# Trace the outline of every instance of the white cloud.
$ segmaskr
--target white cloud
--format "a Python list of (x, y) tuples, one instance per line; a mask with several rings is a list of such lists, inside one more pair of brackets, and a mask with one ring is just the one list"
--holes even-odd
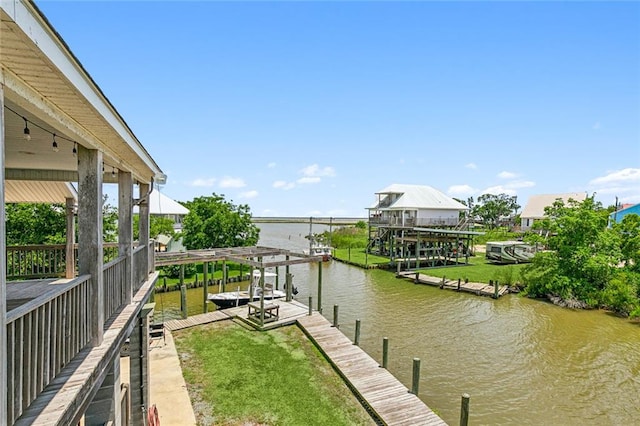
[(295, 187), (295, 183), (291, 182), (287, 182), (282, 180), (279, 180), (272, 183), (273, 188), (288, 190), (291, 189)]
[(506, 184), (505, 187), (511, 189), (528, 188), (533, 187), (535, 186), (535, 182), (531, 181), (527, 181), (517, 180), (518, 181), (513, 181)]
[(499, 178), (504, 179), (512, 179), (518, 176), (516, 173), (505, 171), (503, 171), (498, 174), (498, 176)]
[(211, 187), (215, 184), (216, 180), (215, 178), (199, 178), (190, 182), (190, 186), (199, 187)]
[(313, 177), (307, 176), (301, 178), (296, 181), (299, 184), (313, 184), (318, 183), (322, 180), (321, 179), (320, 177)]
[(278, 212), (278, 211), (270, 209), (265, 209), (261, 211), (261, 216), (266, 217), (276, 217), (280, 216)]
[(477, 166), (476, 164), (472, 162), (473, 163), (469, 163), (464, 166), (466, 168), (475, 170), (476, 168), (477, 170)]
[(640, 168), (627, 168), (610, 172), (604, 176), (598, 177), (590, 181), (589, 184), (594, 185), (617, 184), (623, 183), (640, 182)]
[(332, 210), (329, 210), (327, 213), (329, 217), (345, 217), (347, 212), (346, 210), (342, 209), (336, 209)]
[(513, 189), (506, 186), (500, 185), (496, 185), (498, 186), (493, 186), (486, 189), (480, 192), (480, 195), (485, 194), (491, 194), (495, 195), (506, 194), (510, 196), (514, 196), (518, 193)]
[(309, 211), (305, 214), (305, 218), (307, 216), (311, 217), (316, 216), (322, 216), (322, 212), (318, 210), (311, 210), (313, 211)]
[(220, 182), (219, 186), (222, 188), (241, 188), (246, 186), (246, 184), (243, 179), (239, 178), (235, 178), (227, 176), (224, 176)]
[(447, 193), (452, 196), (470, 196), (478, 190), (468, 185), (464, 184), (465, 185), (455, 185), (451, 186), (448, 188)]
[(251, 191), (246, 191), (239, 194), (239, 198), (243, 198), (248, 199), (254, 198), (258, 196), (258, 191), (254, 190), (249, 190)]
[(307, 166), (300, 171), (306, 177), (331, 177), (335, 176), (335, 171), (333, 167), (327, 166), (322, 168), (317, 164), (314, 164)]
[(267, 167), (270, 168), (274, 168), (276, 167), (276, 163), (275, 162), (271, 162), (267, 164)]

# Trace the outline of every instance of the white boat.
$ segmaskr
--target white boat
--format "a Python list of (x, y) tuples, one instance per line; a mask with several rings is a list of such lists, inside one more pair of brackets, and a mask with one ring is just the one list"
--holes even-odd
[(314, 244), (308, 249), (303, 250), (303, 254), (313, 256), (321, 256), (324, 262), (332, 259), (332, 247), (326, 245), (318, 244)]
[[(241, 291), (239, 286), (236, 291), (217, 293), (208, 293), (208, 301), (213, 303), (220, 309), (222, 309), (244, 305), (252, 301), (260, 300), (262, 289), (260, 285), (260, 278), (261, 274), (260, 270), (254, 270), (252, 274), (252, 282), (247, 290)], [(274, 289), (274, 284), (266, 282), (268, 278), (275, 278), (277, 274), (265, 271), (264, 299), (269, 300), (278, 299), (286, 297), (286, 292)], [(251, 289), (253, 289), (253, 296), (249, 297)], [(294, 294), (297, 292), (294, 288)]]

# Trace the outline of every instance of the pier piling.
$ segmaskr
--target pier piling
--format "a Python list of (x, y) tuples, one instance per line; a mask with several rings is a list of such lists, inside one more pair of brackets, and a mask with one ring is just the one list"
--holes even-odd
[(388, 363), (388, 344), (389, 342), (388, 337), (383, 337), (383, 345), (382, 364), (382, 368), (383, 368), (387, 369)]
[(460, 424), (460, 426), (468, 426), (469, 410), (469, 401), (470, 397), (467, 393), (463, 393), (462, 395), (461, 402)]
[(417, 396), (419, 391), (420, 370), (420, 366), (421, 362), (419, 358), (415, 358), (414, 357), (413, 362), (412, 388), (411, 393)]
[(360, 319), (356, 319), (355, 330), (355, 335), (354, 344), (358, 346), (359, 345), (360, 335), (361, 321)]

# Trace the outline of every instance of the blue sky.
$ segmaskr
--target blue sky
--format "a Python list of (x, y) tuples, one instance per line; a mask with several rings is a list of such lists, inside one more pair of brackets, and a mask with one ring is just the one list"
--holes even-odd
[(376, 192), (393, 183), (429, 185), (461, 200), (488, 192), (516, 195), (522, 208), (531, 194), (587, 192), (606, 205), (620, 202), (640, 202), (640, 2), (240, 2), (92, 2), (37, 1), (40, 8), (169, 178), (159, 190), (180, 202), (216, 192), (237, 204), (248, 204), (255, 216), (365, 216)]

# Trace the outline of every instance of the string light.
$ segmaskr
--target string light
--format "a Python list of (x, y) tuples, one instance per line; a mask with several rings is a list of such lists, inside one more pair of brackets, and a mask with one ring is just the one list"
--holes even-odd
[(26, 141), (30, 141), (31, 139), (29, 126), (28, 128), (28, 120), (24, 117), (22, 117), (25, 122), (25, 127), (23, 131), (23, 136)]
[(75, 145), (72, 150), (73, 155), (76, 156), (78, 143), (71, 139), (61, 136), (34, 122), (29, 120), (24, 116), (19, 113), (8, 106), (4, 105), (5, 109), (10, 111), (16, 115), (24, 120), (25, 124), (23, 131), (23, 137), (26, 142), (32, 140), (31, 128), (29, 126), (35, 127), (51, 135), (52, 135), (52, 148), (54, 152), (58, 152), (59, 150), (58, 144), (57, 140), (61, 139), (69, 142)]
[(112, 175), (111, 173), (112, 178), (115, 178), (116, 176), (115, 167), (112, 167)]

